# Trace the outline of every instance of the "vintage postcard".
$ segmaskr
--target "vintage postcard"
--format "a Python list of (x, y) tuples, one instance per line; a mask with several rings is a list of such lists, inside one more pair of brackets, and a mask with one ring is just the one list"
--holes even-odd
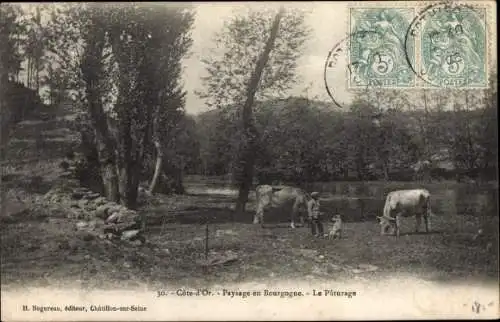
[(75, 2), (43, 3), (1, 2), (0, 7), (0, 214), (1, 321), (142, 321), (470, 319), (496, 319), (500, 318), (499, 283), (497, 61), (496, 3), (492, 1), (409, 1), (243, 2)]

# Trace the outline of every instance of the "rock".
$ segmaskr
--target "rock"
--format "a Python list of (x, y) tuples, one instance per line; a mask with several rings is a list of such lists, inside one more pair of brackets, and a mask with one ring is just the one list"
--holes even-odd
[(93, 202), (89, 202), (86, 207), (87, 210), (91, 212), (95, 211), (97, 207), (98, 206), (93, 203)]
[(109, 216), (109, 209), (112, 205), (109, 203), (108, 203), (97, 207), (97, 208), (95, 212), (95, 216), (104, 220)]
[(88, 222), (80, 221), (76, 223), (76, 226), (77, 230), (82, 230), (88, 227), (89, 226)]
[(70, 219), (83, 219), (83, 217), (81, 214), (81, 213), (80, 209), (76, 208), (70, 208), (66, 210), (66, 217)]
[(105, 226), (105, 229), (110, 231), (113, 232), (118, 235), (121, 235), (122, 232), (130, 230), (137, 230), (141, 228), (139, 223), (127, 221), (127, 222), (113, 224), (109, 224)]
[(59, 177), (64, 179), (71, 178), (73, 175), (74, 174), (70, 171), (64, 171), (66, 172), (62, 172), (59, 176)]
[(54, 192), (55, 191), (51, 190), (47, 192), (43, 197), (44, 200), (49, 201), (51, 198)]
[(106, 203), (107, 202), (106, 198), (102, 197), (99, 197), (95, 199), (94, 202), (97, 206), (100, 206)]
[(77, 223), (76, 224), (76, 228), (79, 230), (94, 230), (96, 226), (96, 221), (94, 220), (90, 221), (80, 221)]
[(56, 204), (61, 202), (61, 199), (59, 195), (52, 195), (50, 199), (50, 203)]
[(78, 187), (74, 189), (74, 192), (79, 192), (84, 194), (88, 193), (92, 193), (91, 192), (88, 188), (84, 187)]
[(103, 228), (103, 230), (104, 234), (108, 234), (117, 235), (119, 234), (119, 232), (116, 226), (117, 225), (109, 224), (105, 224)]
[(361, 269), (352, 269), (352, 272), (355, 274), (363, 273), (365, 271)]
[(115, 203), (109, 203), (113, 205), (109, 207), (108, 212), (110, 214), (112, 214), (114, 212), (119, 212), (128, 210), (127, 208), (122, 206)]
[(136, 240), (129, 241), (132, 245), (136, 246), (140, 246), (143, 245), (144, 242), (140, 239), (134, 239)]
[(74, 191), (71, 195), (71, 196), (73, 199), (77, 199), (78, 200), (83, 198), (84, 197), (84, 193), (80, 191)]
[(98, 199), (96, 198), (100, 197), (100, 194), (98, 193), (90, 192), (92, 193), (88, 193), (84, 195), (84, 198), (91, 200)]
[(120, 213), (119, 212), (115, 212), (109, 216), (105, 221), (106, 224), (112, 223), (116, 223), (119, 217)]
[(81, 209), (85, 209), (88, 204), (88, 200), (84, 199), (83, 199), (79, 201), (78, 204)]
[(126, 209), (119, 212), (119, 216), (117, 221), (118, 223), (127, 222), (140, 222), (141, 216), (135, 211), (127, 209)]
[(124, 231), (121, 236), (121, 240), (130, 240), (136, 237), (140, 232), (140, 230), (127, 230), (129, 231)]

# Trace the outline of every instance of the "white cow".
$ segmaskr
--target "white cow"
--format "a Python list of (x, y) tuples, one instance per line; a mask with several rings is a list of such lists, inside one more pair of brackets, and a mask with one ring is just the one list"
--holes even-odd
[[(291, 222), (290, 224), (291, 228), (295, 228), (295, 216), (299, 209), (299, 208), (308, 209), (307, 205), (307, 201), (311, 199), (311, 197), (307, 192), (300, 188), (287, 186), (275, 188), (269, 185), (260, 185), (256, 187), (256, 211), (253, 223), (258, 225), (259, 221), (262, 225), (264, 221), (264, 210), (267, 208), (276, 208), (284, 206), (286, 204), (293, 204), (291, 214)], [(301, 215), (301, 223), (304, 224), (304, 217)]]
[(430, 194), (428, 190), (424, 189), (411, 189), (407, 190), (402, 190), (392, 191), (387, 195), (383, 211), (383, 216), (377, 216), (381, 226), (381, 235), (385, 235), (385, 233), (389, 227), (395, 229), (397, 238), (400, 234), (400, 216), (407, 217), (415, 215), (416, 217), (416, 232), (418, 232), (421, 222), (421, 217), (424, 217), (426, 232), (430, 232), (430, 217), (431, 213), (430, 198)]

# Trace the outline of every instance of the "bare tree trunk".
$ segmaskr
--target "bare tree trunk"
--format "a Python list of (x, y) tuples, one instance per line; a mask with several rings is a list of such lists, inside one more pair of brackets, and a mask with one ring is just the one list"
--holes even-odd
[(96, 144), (105, 194), (108, 200), (119, 202), (118, 185), (118, 179), (116, 171), (116, 161), (114, 153), (114, 145), (108, 129), (107, 118), (102, 105), (101, 94), (98, 83), (102, 67), (102, 61), (100, 61), (104, 47), (104, 32), (96, 27), (94, 32), (90, 33), (92, 38), (88, 40), (88, 45), (82, 65), (82, 71), (86, 85), (86, 91), (90, 118), (95, 132)]
[(30, 88), (31, 88), (31, 73), (32, 67), (31, 69), (32, 62), (31, 64), (32, 59), (31, 56), (29, 56), (27, 62), (27, 87)]
[(156, 138), (154, 144), (157, 151), (157, 155), (154, 174), (152, 180), (150, 184), (149, 191), (151, 193), (153, 193), (156, 185), (158, 181), (160, 174), (162, 170), (163, 157), (163, 153), (161, 145), (158, 138)]
[(384, 177), (384, 181), (389, 181), (389, 167), (388, 162), (384, 160), (382, 163)]
[(256, 131), (254, 127), (252, 118), (254, 97), (263, 71), (266, 65), (278, 34), (281, 19), (284, 13), (284, 9), (282, 6), (276, 15), (270, 30), (270, 35), (266, 43), (264, 50), (258, 60), (254, 72), (251, 77), (247, 91), (247, 96), (243, 107), (242, 114), (243, 131), (242, 135), (245, 142), (243, 142), (243, 152), (240, 157), (240, 162), (242, 174), (239, 186), (239, 194), (236, 203), (235, 209), (237, 214), (242, 214), (245, 210), (249, 192), (253, 182), (254, 166), (256, 156), (255, 151)]
[(121, 204), (130, 209), (135, 209), (137, 206), (138, 186), (139, 182), (139, 175), (140, 167), (137, 166), (137, 162), (134, 160), (123, 160), (119, 165), (119, 184), (120, 200)]

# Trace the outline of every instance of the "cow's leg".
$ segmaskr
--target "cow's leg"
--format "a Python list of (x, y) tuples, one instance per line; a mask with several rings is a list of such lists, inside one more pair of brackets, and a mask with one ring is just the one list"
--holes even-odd
[(253, 222), (253, 224), (258, 224), (260, 222), (262, 224), (263, 224), (264, 208), (263, 206), (259, 205), (258, 204), (256, 211)]
[(298, 210), (299, 204), (300, 204), (300, 200), (296, 199), (293, 205), (291, 213), (291, 222), (290, 226), (293, 230), (295, 227), (295, 222), (294, 224), (295, 218), (295, 216)]
[(424, 221), (426, 233), (428, 233), (430, 230), (430, 219), (427, 213), (425, 216), (424, 214)]
[(415, 232), (418, 232), (419, 230), (420, 224), (421, 226), (421, 221), (422, 217), (421, 214), (416, 214), (416, 221)]
[(430, 218), (431, 212), (430, 199), (428, 199), (424, 215), (424, 219), (425, 227), (427, 233), (430, 232)]
[(396, 236), (398, 239), (400, 236), (400, 214), (398, 213), (395, 218), (395, 222)]
[(381, 219), (380, 226), (381, 231), (380, 233), (382, 236), (385, 235), (385, 231), (387, 226), (384, 222), (383, 223), (381, 218), (380, 221)]

